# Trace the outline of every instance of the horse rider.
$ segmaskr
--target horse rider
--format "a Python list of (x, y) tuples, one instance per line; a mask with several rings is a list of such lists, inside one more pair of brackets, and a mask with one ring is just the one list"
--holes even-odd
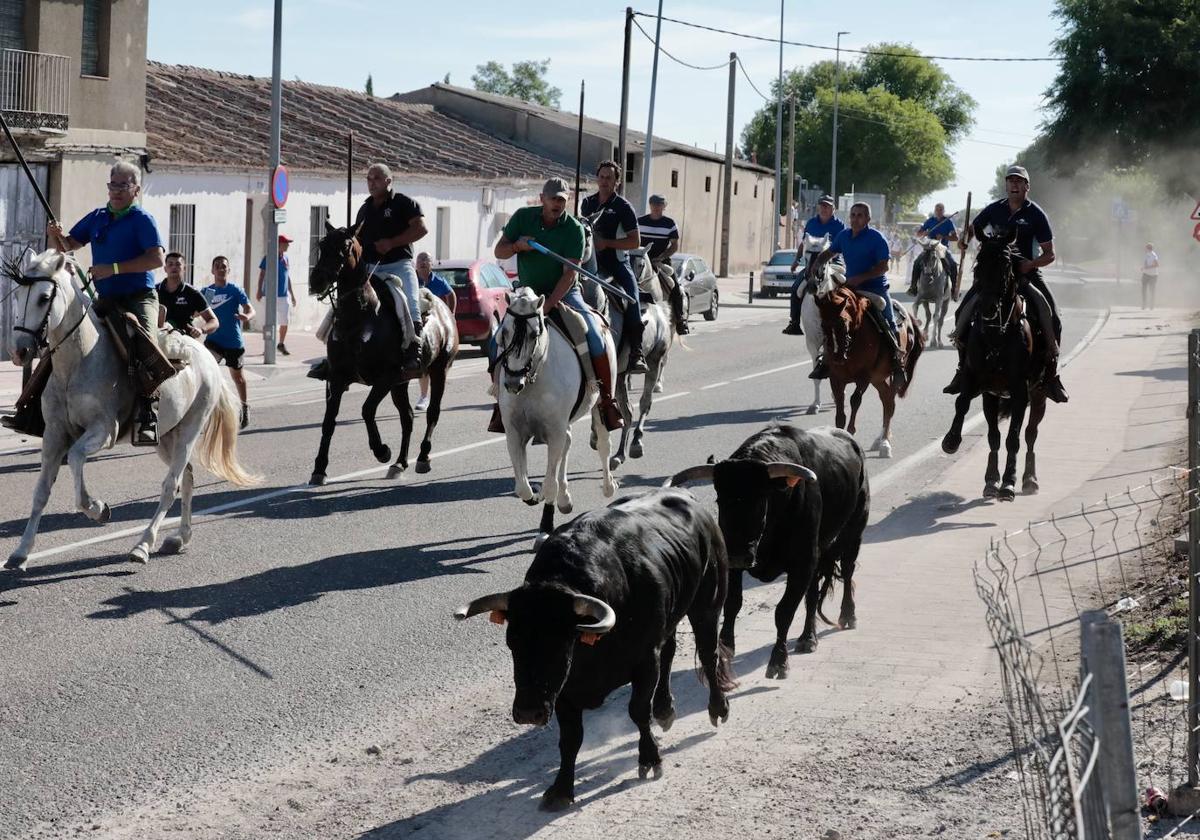
[(690, 331), (684, 311), (683, 291), (671, 268), (670, 257), (678, 251), (680, 235), (675, 221), (664, 214), (667, 201), (662, 195), (652, 195), (649, 200), (649, 213), (638, 218), (638, 228), (641, 241), (647, 248), (647, 256), (659, 278), (669, 289), (669, 300), (677, 334), (688, 335)]
[[(950, 243), (959, 241), (955, 224), (952, 218), (945, 216), (944, 204), (936, 203), (933, 215), (923, 223), (916, 233), (918, 237), (923, 235), (930, 239), (935, 239), (946, 247), (943, 264), (951, 283), (957, 276), (957, 264), (953, 256)], [(913, 296), (917, 294), (918, 278), (923, 262), (919, 257), (913, 263), (908, 294)]]
[(623, 338), (629, 350), (626, 373), (643, 373), (647, 372), (642, 345), (644, 326), (641, 314), (638, 286), (629, 262), (628, 251), (640, 247), (638, 219), (632, 205), (616, 191), (622, 170), (613, 160), (604, 160), (598, 166), (596, 172), (598, 191), (583, 200), (580, 213), (592, 219), (593, 245), (600, 275), (611, 278), (632, 300), (626, 303), (623, 322)]
[(130, 163), (119, 160), (110, 170), (107, 205), (87, 213), (66, 235), (58, 222), (49, 222), (46, 235), (59, 251), (68, 252), (90, 245), (93, 263), (88, 275), (96, 291), (95, 307), (98, 313), (112, 318), (122, 311), (133, 315), (139, 325), (130, 354), (138, 369), (139, 412), (132, 442), (135, 446), (154, 446), (158, 443), (157, 387), (175, 372), (157, 344), (159, 303), (153, 272), (164, 265), (164, 247), (154, 218), (136, 202), (140, 192), (140, 170)]
[[(837, 254), (843, 254), (846, 266), (845, 285), (857, 291), (878, 297), (884, 302), (881, 310), (872, 299), (866, 310), (881, 334), (890, 344), (892, 352), (893, 382), (899, 388), (907, 381), (899, 340), (899, 331), (886, 275), (890, 258), (889, 246), (886, 239), (877, 229), (870, 227), (871, 209), (865, 202), (856, 202), (850, 208), (850, 227), (835, 236), (829, 248), (818, 256), (814, 266), (819, 267)], [(810, 379), (828, 378), (829, 372), (827, 364), (823, 356), (815, 362)]]
[[(561, 178), (549, 178), (540, 194), (540, 206), (523, 207), (513, 213), (494, 248), (495, 258), (505, 260), (517, 254), (518, 286), (526, 286), (544, 297), (543, 312), (548, 315), (560, 302), (581, 315), (586, 326), (586, 342), (598, 388), (601, 415), (607, 429), (613, 431), (624, 427), (624, 422), (613, 400), (614, 373), (611, 369), (595, 311), (585, 303), (574, 270), (533, 249), (529, 243), (531, 239), (578, 265), (585, 250), (585, 232), (581, 222), (566, 212), (569, 189)], [(488, 432), (504, 432), (498, 401), (494, 406)], [(497, 349), (493, 340), (488, 346), (492, 367), (497, 362)]]
[[(806, 222), (801, 237), (797, 238), (796, 254), (790, 270), (794, 275), (799, 266), (802, 254), (801, 247), (804, 235), (818, 237), (828, 235), (831, 240), (846, 228), (845, 224), (834, 215), (834, 201), (831, 195), (822, 195), (818, 202), (817, 213)], [(790, 313), (788, 325), (781, 332), (787, 335), (804, 335), (801, 324), (803, 295), (807, 293), (806, 281), (811, 274), (808, 270), (794, 279), (789, 296)]]
[[(1013, 265), (1020, 284), (1019, 288), (1027, 303), (1034, 309), (1044, 344), (1045, 370), (1043, 384), (1047, 398), (1063, 404), (1069, 400), (1057, 371), (1061, 325), (1055, 302), (1041, 275), (1040, 269), (1054, 262), (1055, 254), (1051, 224), (1043, 209), (1027, 197), (1030, 185), (1028, 171), (1018, 164), (1007, 168), (1005, 180), (1006, 196), (986, 206), (973, 220), (972, 225), (976, 237), (982, 239), (986, 227), (1017, 229)], [(951, 383), (943, 389), (945, 393), (956, 394), (960, 392), (967, 344), (966, 333), (975, 312), (977, 289), (973, 286), (966, 293), (956, 313), (955, 341), (959, 351), (959, 364)], [(1034, 257), (1035, 240), (1040, 248), (1039, 256)]]

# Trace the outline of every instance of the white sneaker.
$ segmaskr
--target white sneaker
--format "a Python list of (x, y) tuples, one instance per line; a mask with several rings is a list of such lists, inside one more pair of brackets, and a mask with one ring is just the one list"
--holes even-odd
[(427, 409), (429, 404), (429, 396), (421, 396), (416, 403), (414, 407), (414, 411), (423, 411)]

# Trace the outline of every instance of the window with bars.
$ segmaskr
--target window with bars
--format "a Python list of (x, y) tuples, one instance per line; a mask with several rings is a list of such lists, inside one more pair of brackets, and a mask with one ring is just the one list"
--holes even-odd
[(711, 192), (712, 179), (711, 176), (705, 176), (705, 193)]
[(25, 50), (24, 19), (25, 0), (0, 0), (0, 50), (8, 49)]
[(184, 270), (184, 282), (192, 286), (194, 275), (195, 208), (193, 204), (171, 204), (169, 213), (168, 252), (177, 252), (183, 255), (185, 261)]
[(111, 7), (111, 0), (83, 0), (83, 18), (80, 69), (80, 75), (106, 77), (108, 73), (109, 16)]
[(679, 170), (671, 170), (671, 179), (670, 183), (672, 188), (678, 188), (679, 182)]
[(309, 249), (309, 266), (310, 270), (316, 265), (318, 254), (318, 246), (325, 233), (325, 225), (329, 217), (329, 208), (325, 206), (310, 206), (310, 227), (308, 243)]

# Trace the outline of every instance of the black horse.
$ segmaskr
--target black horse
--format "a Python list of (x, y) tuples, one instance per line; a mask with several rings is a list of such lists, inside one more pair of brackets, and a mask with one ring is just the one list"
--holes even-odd
[[(1027, 450), (1021, 492), (1032, 495), (1039, 490), (1034, 449), (1040, 424), (1045, 414), (1047, 397), (1040, 384), (1045, 365), (1034, 351), (1034, 335), (1024, 311), (1025, 302), (1018, 289), (1012, 245), (1016, 233), (1015, 229), (998, 236), (982, 237), (974, 271), (978, 305), (968, 332), (963, 387), (955, 403), (955, 416), (941, 446), (948, 455), (956, 452), (961, 443), (964, 418), (975, 396), (982, 394), (990, 449), (983, 496), (1009, 502), (1015, 498), (1016, 465), (1022, 425), (1028, 410), (1029, 414), (1025, 435)], [(1006, 442), (1007, 460), (1002, 478), (998, 468), (998, 454), (1001, 437), (999, 421), (1006, 412), (1010, 418)]]
[(420, 371), (403, 367), (403, 332), (384, 279), (369, 274), (362, 257), (362, 246), (358, 240), (359, 228), (336, 228), (326, 222), (327, 236), (318, 244), (318, 259), (310, 274), (310, 289), (320, 297), (329, 297), (334, 310), (333, 325), (327, 345), (329, 369), (326, 381), (326, 409), (322, 426), (322, 436), (310, 484), (325, 484), (330, 444), (344, 393), (352, 383), (362, 382), (371, 388), (361, 410), (371, 451), (380, 464), (391, 460), (391, 448), (382, 442), (375, 418), (377, 407), (389, 393), (399, 413), (403, 431), (399, 455), (388, 471), (388, 478), (395, 478), (406, 470), (413, 425), (413, 413), (408, 394), (408, 381), (421, 375), (430, 376), (430, 402), (426, 413), (427, 425), (415, 468), (418, 473), (430, 472), (431, 437), (438, 421), (448, 371), (458, 352), (458, 337), (454, 317), (441, 300), (422, 289), (422, 309), (428, 311), (421, 337)]

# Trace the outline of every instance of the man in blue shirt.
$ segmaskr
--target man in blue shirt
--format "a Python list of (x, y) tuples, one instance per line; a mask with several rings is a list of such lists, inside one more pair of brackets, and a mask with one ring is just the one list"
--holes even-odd
[[(941, 202), (935, 206), (933, 216), (926, 220), (916, 233), (918, 237), (923, 235), (928, 238), (937, 240), (945, 246), (946, 250), (943, 262), (948, 276), (953, 280), (957, 275), (958, 268), (949, 243), (959, 241), (953, 218), (945, 216), (945, 208)], [(912, 274), (908, 294), (916, 296), (918, 277), (924, 263), (923, 254), (913, 262)]]
[[(845, 285), (854, 290), (881, 298), (884, 304), (881, 311), (872, 300), (867, 311), (883, 337), (891, 345), (893, 360), (893, 383), (901, 388), (907, 380), (898, 338), (898, 329), (886, 274), (890, 260), (890, 250), (886, 239), (878, 230), (869, 226), (871, 210), (865, 202), (856, 202), (850, 208), (850, 227), (835, 236), (828, 250), (817, 257), (816, 266), (820, 266), (837, 254), (843, 254), (846, 266)], [(828, 376), (828, 369), (823, 358), (815, 363), (810, 378), (824, 378)]]
[[(1047, 398), (1060, 403), (1068, 402), (1068, 396), (1057, 372), (1061, 326), (1053, 296), (1041, 277), (1040, 269), (1055, 261), (1052, 229), (1047, 215), (1037, 204), (1028, 199), (1029, 179), (1027, 169), (1015, 164), (1007, 169), (1005, 181), (1006, 196), (986, 206), (971, 223), (976, 237), (982, 239), (988, 227), (995, 231), (1016, 228), (1013, 265), (1019, 280), (1019, 290), (1033, 311), (1040, 328), (1045, 366), (1042, 382)], [(955, 342), (959, 351), (959, 366), (950, 384), (943, 389), (944, 393), (959, 394), (966, 351), (966, 331), (974, 315), (976, 290), (973, 286), (964, 296), (955, 316)], [(1039, 254), (1034, 256), (1034, 242), (1038, 244)]]
[(240, 427), (244, 429), (248, 424), (248, 402), (246, 384), (242, 370), (244, 351), (243, 325), (248, 325), (255, 312), (243, 290), (238, 286), (228, 282), (229, 264), (226, 257), (218, 256), (212, 261), (213, 284), (205, 288), (202, 293), (218, 320), (220, 326), (205, 340), (205, 345), (219, 361), (224, 360), (229, 369), (242, 403)]
[(598, 192), (583, 199), (580, 211), (583, 216), (591, 218), (594, 234), (593, 243), (599, 274), (609, 277), (630, 296), (633, 303), (627, 303), (624, 314), (622, 336), (629, 350), (626, 373), (643, 373), (647, 371), (642, 348), (644, 326), (640, 310), (638, 286), (629, 263), (628, 251), (640, 247), (638, 218), (629, 202), (616, 192), (616, 186), (621, 176), (621, 167), (613, 160), (605, 160), (598, 165), (596, 175)]
[[(818, 201), (817, 215), (809, 219), (804, 226), (803, 234), (799, 239), (796, 255), (791, 268), (792, 273), (796, 272), (802, 256), (803, 236), (821, 237), (827, 235), (832, 239), (845, 229), (845, 224), (834, 216), (834, 202), (832, 196), (824, 195)], [(790, 317), (788, 325), (781, 331), (784, 335), (803, 335), (801, 317), (803, 297), (807, 290), (806, 280), (812, 274), (807, 266), (805, 272), (796, 278), (789, 293)]]
[(120, 160), (110, 170), (107, 205), (84, 216), (66, 235), (60, 225), (52, 222), (47, 227), (48, 238), (61, 251), (74, 251), (90, 244), (93, 264), (88, 273), (96, 291), (98, 313), (109, 315), (119, 310), (134, 315), (142, 329), (134, 342), (133, 354), (137, 361), (141, 394), (138, 424), (132, 437), (133, 445), (154, 446), (158, 442), (155, 394), (159, 385), (175, 372), (158, 346), (158, 298), (153, 272), (164, 265), (164, 247), (154, 219), (135, 202), (140, 194), (140, 172), (136, 166)]
[[(283, 355), (290, 355), (285, 343), (288, 329), (290, 307), (296, 306), (296, 299), (290, 277), (290, 262), (286, 252), (293, 240), (282, 233), (278, 235), (278, 294), (276, 298), (276, 321), (278, 329), (278, 341), (276, 349)], [(266, 260), (265, 255), (260, 262), (256, 296), (256, 301), (263, 300), (265, 293)]]

